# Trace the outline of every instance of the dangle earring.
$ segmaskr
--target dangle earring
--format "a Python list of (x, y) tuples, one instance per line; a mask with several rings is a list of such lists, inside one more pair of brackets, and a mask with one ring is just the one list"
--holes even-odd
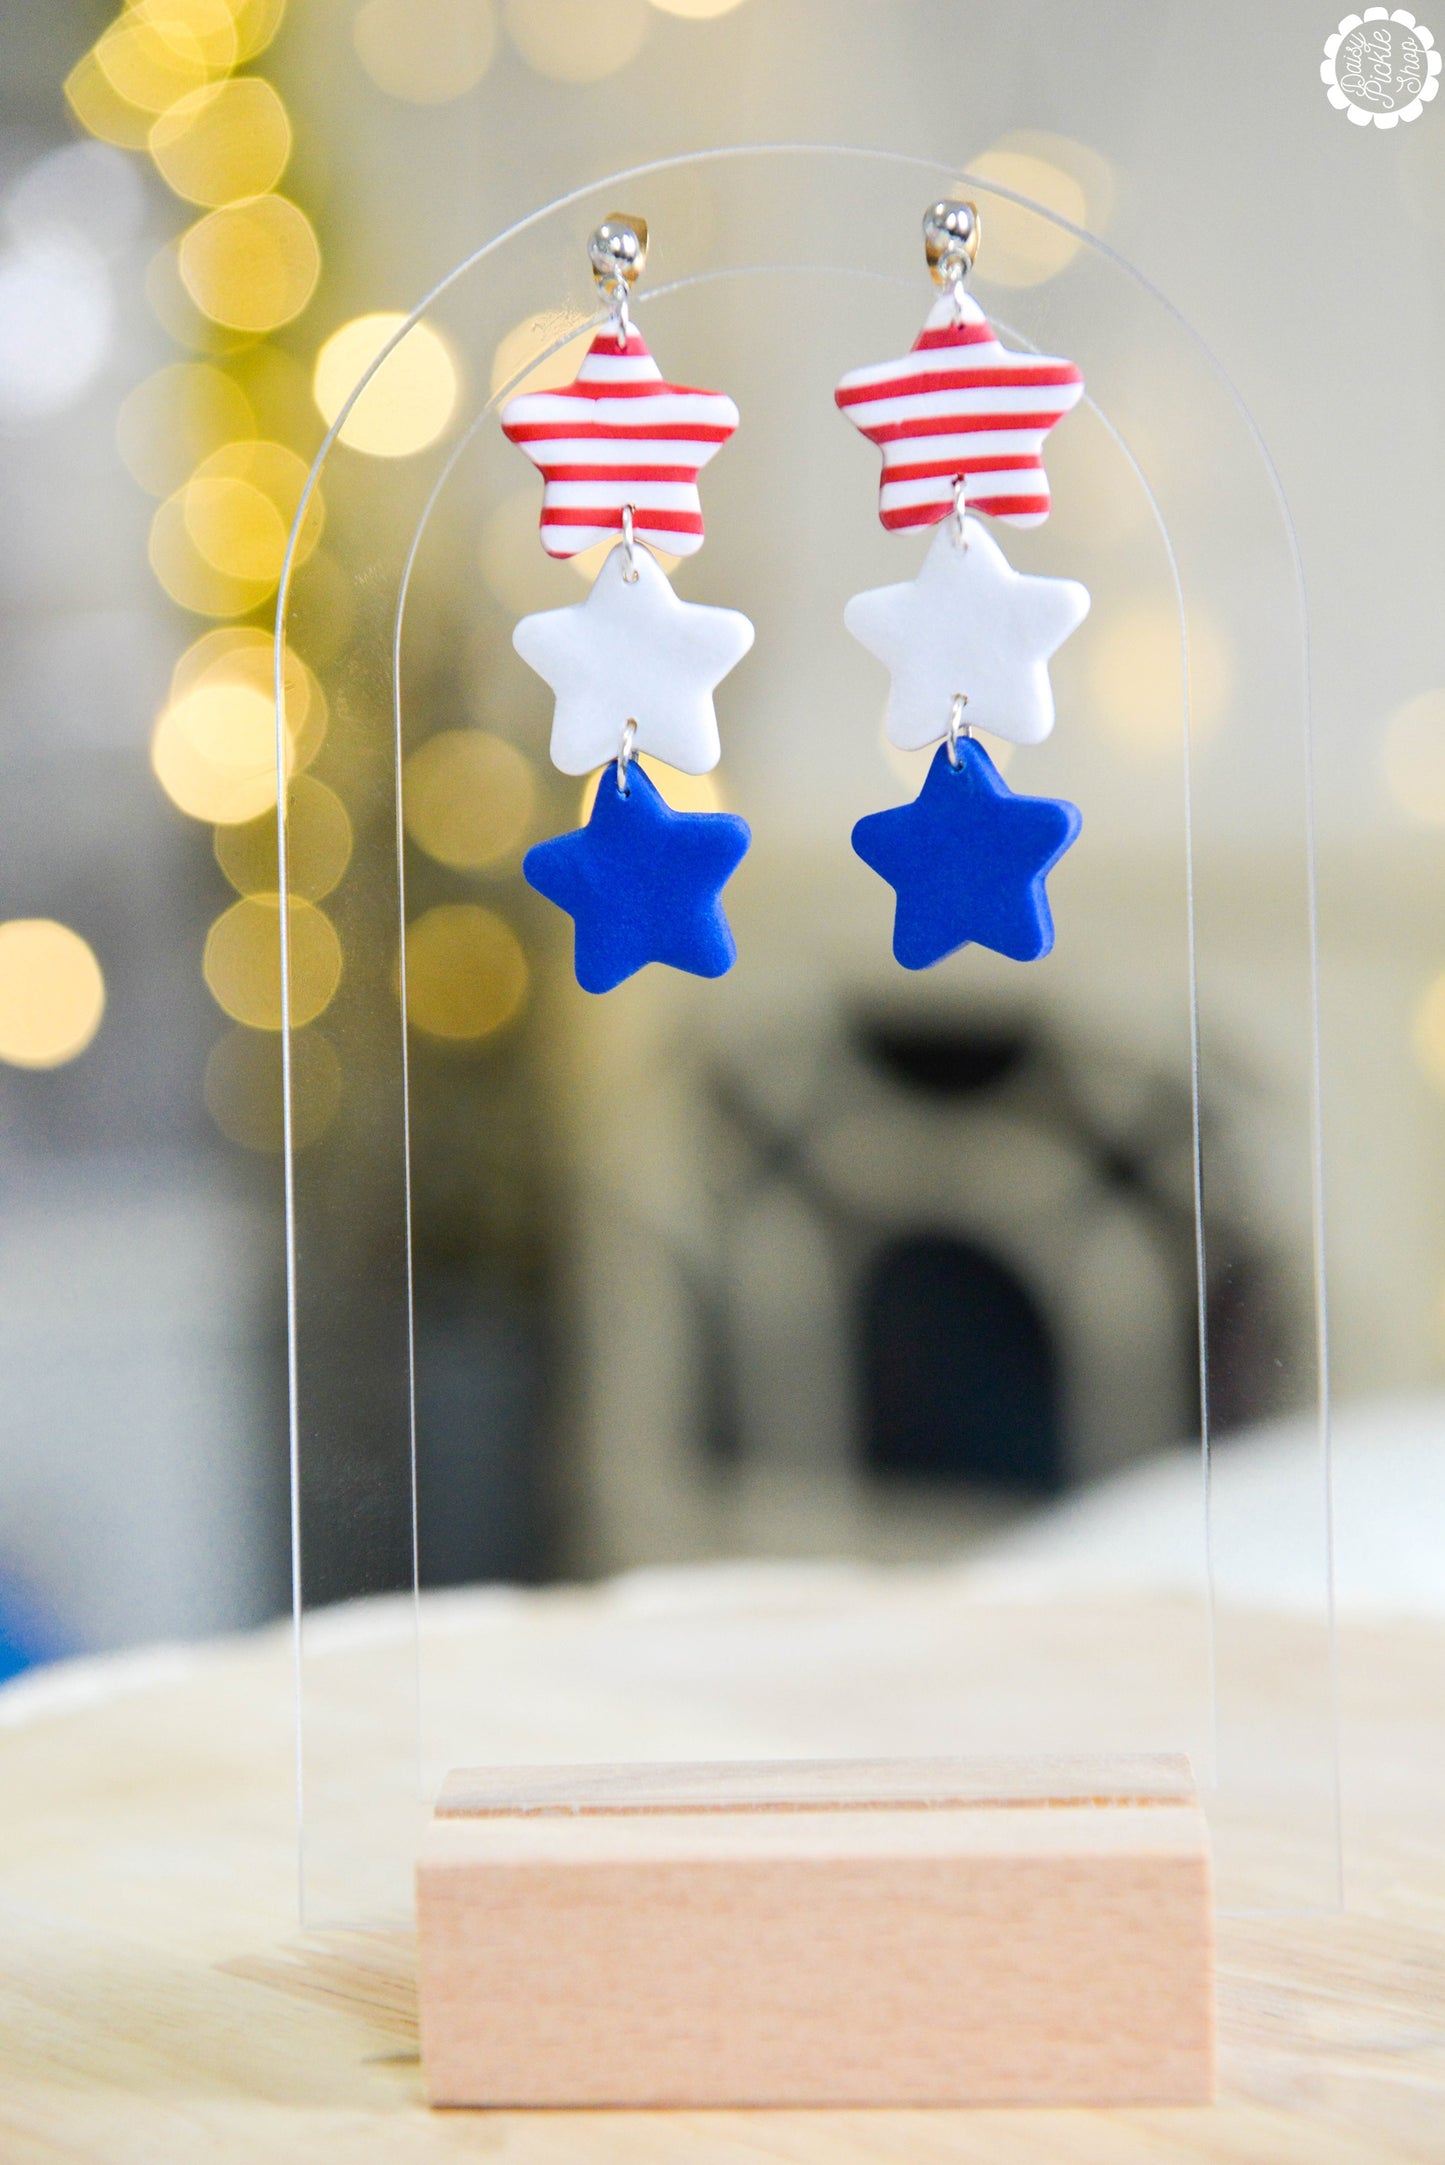
[(550, 756), (562, 773), (580, 776), (603, 767), (587, 825), (529, 849), (522, 868), (528, 883), (575, 919), (575, 974), (585, 991), (606, 993), (653, 961), (709, 978), (727, 972), (737, 951), (719, 898), (752, 839), (746, 822), (730, 814), (674, 812), (637, 761), (644, 751), (690, 775), (709, 772), (721, 755), (712, 691), (753, 644), (753, 626), (740, 612), (680, 602), (648, 542), (679, 556), (694, 554), (704, 541), (697, 473), (737, 428), (737, 407), (725, 395), (668, 384), (630, 320), (629, 293), (645, 262), (647, 227), (642, 219), (613, 214), (587, 244), (594, 277), (612, 312), (570, 385), (516, 396), (502, 409), (501, 427), (543, 474), (541, 541), (548, 554), (563, 559), (616, 535), (585, 602), (523, 618), (514, 629), (514, 646), (556, 694)]
[(916, 579), (853, 596), (843, 615), (848, 628), (891, 672), (886, 725), (889, 741), (905, 751), (939, 745), (917, 801), (858, 820), (851, 835), (854, 849), (896, 892), (893, 954), (908, 969), (925, 969), (972, 941), (1020, 962), (1042, 958), (1055, 936), (1044, 879), (1081, 830), (1080, 812), (1066, 801), (1021, 796), (1010, 789), (972, 733), (976, 727), (1022, 745), (1042, 742), (1054, 725), (1047, 660), (1087, 613), (1090, 595), (1077, 581), (1021, 575), (1013, 570), (977, 513), (1029, 527), (1045, 520), (1051, 504), (1041, 454), (1044, 437), (1083, 394), (1082, 373), (1070, 362), (1004, 349), (963, 284), (978, 252), (979, 217), (972, 203), (945, 200), (923, 218), (927, 261), (940, 293), (910, 354), (849, 372), (834, 393), (841, 411), (881, 450), (880, 519), (888, 531), (940, 527)]

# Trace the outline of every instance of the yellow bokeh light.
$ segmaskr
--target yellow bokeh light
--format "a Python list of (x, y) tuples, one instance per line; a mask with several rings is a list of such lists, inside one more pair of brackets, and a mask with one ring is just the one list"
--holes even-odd
[[(386, 358), (351, 409), (337, 440), (360, 452), (383, 457), (403, 457), (433, 444), (449, 423), (459, 395), (458, 371), (450, 350), (440, 334), (425, 322), (414, 324)], [(400, 313), (379, 312), (352, 320), (330, 335), (316, 359), (313, 385), (316, 404), (328, 426), (334, 423), (347, 400), (380, 351), (407, 319)]]
[[(93, 49), (100, 69), (116, 94), (132, 105), (152, 114), (160, 113), (231, 64), (235, 48), (234, 25), (222, 0), (214, 0), (214, 10), (206, 21), (200, 8), (196, 22), (188, 21), (179, 3), (162, 15), (142, 1), (125, 9), (98, 39)], [(227, 46), (227, 57), (215, 61), (210, 57), (217, 35)]]
[[(1089, 628), (1088, 674), (1095, 716), (1107, 735), (1132, 756), (1157, 756), (1182, 743), (1181, 644), (1178, 615), (1170, 606), (1137, 605)], [(1189, 620), (1189, 721), (1194, 741), (1210, 735), (1222, 719), (1230, 689), (1229, 656), (1223, 640), (1210, 621), (1196, 609)]]
[(547, 312), (525, 319), (502, 337), (494, 352), (490, 374), (490, 393), (495, 397), (505, 392), (508, 397), (567, 383), (575, 376), (596, 334), (594, 327), (566, 336), (576, 320), (575, 315)]
[[(247, 615), (274, 591), (281, 573), (289, 531), (298, 509), (308, 470), (304, 462), (286, 447), (260, 439), (225, 444), (202, 461), (186, 485), (160, 505), (151, 527), (150, 559), (159, 581), (179, 604), (197, 613), (214, 616)], [(312, 491), (297, 542), (296, 561), (303, 563), (318, 542), (325, 518), (320, 490)]]
[(155, 253), (147, 267), (144, 280), (145, 296), (159, 323), (173, 340), (194, 352), (210, 355), (229, 355), (243, 352), (252, 342), (247, 335), (216, 324), (198, 309), (180, 274), (180, 240), (173, 240)]
[(179, 251), (180, 276), (201, 313), (227, 327), (256, 334), (268, 333), (293, 320), (308, 304), (320, 275), (320, 253), (314, 230), (302, 212), (283, 196), (262, 195), (211, 212), (183, 235)]
[(649, 13), (645, 0), (504, 0), (506, 29), (522, 57), (535, 72), (555, 80), (576, 83), (599, 81), (620, 71), (637, 55), (646, 33)]
[(730, 12), (742, 4), (742, 0), (651, 0), (651, 4), (661, 12), (689, 20), (709, 20)]
[(513, 929), (497, 913), (472, 904), (444, 904), (423, 913), (406, 930), (407, 1015), (411, 1025), (429, 1036), (451, 1041), (477, 1041), (495, 1033), (519, 1013), (527, 996), (529, 974), (525, 956)]
[(195, 477), (183, 492), (186, 528), (200, 555), (214, 568), (242, 580), (273, 586), (278, 581), (285, 551), (287, 526), (271, 499), (252, 483), (232, 476)]
[[(230, 826), (275, 813), (274, 637), (259, 627), (218, 628), (193, 644), (175, 664), (167, 710), (158, 721), (153, 739), (153, 766), (172, 800), (194, 817)], [(287, 772), (294, 776), (311, 763), (324, 741), (328, 715), (320, 686), (301, 658), (287, 648), (284, 678), (288, 744)], [(196, 705), (188, 704), (197, 693), (213, 695)]]
[[(992, 283), (1021, 288), (1045, 282), (1067, 267), (1084, 243), (1041, 219), (1031, 211), (998, 198), (991, 198), (982, 206), (979, 274)], [(1079, 227), (1087, 224), (1088, 204), (1083, 187), (1073, 175), (1055, 162), (1028, 152), (1002, 148), (990, 150), (970, 162), (969, 172), (981, 180), (998, 182)]]
[[(207, 1063), (204, 1085), (205, 1102), (218, 1128), (229, 1140), (252, 1150), (278, 1154), (284, 1146), (282, 1043), (279, 1033), (261, 1032), (242, 1026), (231, 1029), (215, 1044)], [(294, 1031), (291, 1038), (292, 1144), (299, 1151), (319, 1139), (333, 1121), (341, 1096), (341, 1065), (332, 1044), (317, 1030)]]
[(239, 41), (235, 7), (230, 0), (125, 0), (125, 10), (119, 21), (130, 19), (143, 23), (163, 41), (185, 56), (196, 50), (211, 73), (222, 74), (236, 66), (239, 56)]
[(1384, 772), (1388, 788), (1398, 805), (1412, 818), (1426, 825), (1445, 825), (1445, 690), (1430, 690), (1414, 697), (1394, 713), (1387, 726), (1383, 750)]
[(1422, 1072), (1435, 1088), (1445, 1094), (1445, 973), (1441, 973), (1427, 986), (1417, 1001), (1413, 1024), (1413, 1040), (1416, 1059)]
[[(714, 774), (688, 775), (670, 767), (648, 754), (641, 754), (637, 761), (672, 810), (687, 812), (715, 812), (724, 809), (723, 799)], [(610, 775), (610, 769), (604, 767), (586, 779), (580, 797), (578, 823), (585, 826), (590, 816), (603, 775)]]
[[(203, 974), (214, 999), (227, 1015), (253, 1029), (278, 1031), (282, 1028), (280, 953), (280, 898), (276, 894), (247, 896), (237, 901), (212, 925), (204, 949)], [(314, 904), (293, 896), (287, 909), (290, 944), (291, 1023), (298, 1029), (316, 1018), (330, 1003), (340, 983), (343, 963), (341, 943), (328, 917)]]
[[(346, 872), (352, 850), (352, 826), (344, 805), (333, 789), (303, 773), (290, 780), (287, 798), (287, 887), (291, 895), (318, 902), (335, 889)], [(277, 827), (274, 811), (245, 823), (218, 826), (214, 843), (217, 862), (233, 886), (243, 895), (274, 893), (279, 890)]]
[(96, 138), (130, 151), (146, 147), (153, 115), (123, 98), (105, 73), (93, 49), (87, 52), (65, 78), (62, 91), (78, 123)]
[(236, 41), (235, 63), (240, 64), (254, 57), (272, 42), (283, 18), (286, 0), (227, 0), (234, 22)]
[(249, 76), (203, 87), (178, 100), (158, 117), (150, 133), (149, 150), (159, 171), (175, 193), (197, 204), (216, 207), (266, 193), (279, 180), (291, 153), (291, 127), (285, 108), (270, 82)]
[(362, 64), (379, 88), (400, 100), (425, 105), (444, 103), (467, 93), (481, 81), (494, 57), (498, 33), (494, 0), (366, 0), (353, 21), (353, 39)]
[(522, 753), (505, 740), (475, 729), (435, 734), (407, 758), (403, 775), (404, 822), (408, 835), (435, 860), (453, 867), (470, 869), (492, 865), (514, 854), (527, 838), (536, 792), (532, 768)]
[(170, 702), (160, 715), (151, 738), (152, 769), (172, 802), (191, 817), (220, 825), (252, 821), (276, 802), (276, 751), (274, 701), (247, 684), (223, 681), (203, 683)]
[[(177, 700), (203, 684), (229, 683), (246, 686), (267, 700), (274, 716), (275, 641), (273, 634), (258, 627), (226, 626), (211, 631), (192, 644), (177, 661), (172, 675), (171, 698)], [(309, 766), (324, 741), (328, 716), (320, 684), (301, 657), (288, 647), (285, 655), (283, 685), (287, 728), (293, 749), (292, 772)]]
[(200, 553), (186, 519), (186, 489), (174, 493), (158, 507), (151, 524), (148, 552), (151, 568), (162, 587), (178, 605), (198, 615), (220, 618), (244, 616), (261, 605), (274, 589), (274, 579), (243, 579), (218, 569)]
[(117, 421), (117, 446), (132, 477), (151, 494), (162, 497), (179, 488), (201, 460), (228, 443), (255, 435), (255, 418), (249, 401), (233, 379), (216, 366), (203, 362), (177, 362), (162, 368), (138, 385), (122, 402)]
[(0, 1060), (27, 1069), (51, 1069), (72, 1060), (87, 1048), (99, 1029), (105, 1006), (105, 981), (93, 950), (79, 934), (52, 919), (34, 918), (0, 922)]

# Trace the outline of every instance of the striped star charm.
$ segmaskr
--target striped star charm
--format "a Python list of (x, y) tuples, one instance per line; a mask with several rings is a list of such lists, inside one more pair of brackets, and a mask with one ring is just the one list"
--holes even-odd
[(701, 548), (704, 532), (697, 481), (700, 470), (735, 431), (740, 415), (727, 395), (666, 383), (641, 336), (629, 329), (624, 346), (610, 326), (598, 334), (571, 385), (514, 397), (499, 416), (505, 436), (522, 448), (544, 476), (541, 540), (548, 555), (565, 559), (622, 532), (624, 507), (631, 507), (634, 535), (682, 558)]
[(1068, 361), (1002, 348), (982, 311), (967, 293), (957, 288), (938, 299), (908, 356), (850, 371), (835, 388), (836, 405), (882, 452), (879, 517), (888, 531), (935, 525), (955, 511), (955, 485), (962, 480), (969, 509), (1029, 527), (1043, 523), (1051, 506), (1042, 457), (1043, 438), (1083, 394), (1083, 373)]

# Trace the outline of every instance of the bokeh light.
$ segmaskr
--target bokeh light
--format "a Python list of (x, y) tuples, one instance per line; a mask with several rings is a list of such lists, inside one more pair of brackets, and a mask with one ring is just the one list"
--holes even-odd
[(191, 817), (221, 825), (251, 821), (276, 803), (275, 703), (262, 692), (243, 683), (222, 680), (202, 684), (171, 701), (161, 713), (152, 736), (151, 763), (158, 780), (174, 804)]
[(220, 618), (244, 616), (261, 605), (275, 588), (273, 579), (246, 579), (220, 570), (200, 553), (186, 517), (186, 489), (174, 493), (158, 507), (151, 524), (148, 549), (150, 565), (161, 586), (179, 606), (199, 615)]
[(233, 475), (195, 476), (183, 494), (186, 530), (202, 557), (216, 570), (269, 587), (278, 582), (285, 553), (287, 526), (274, 502), (253, 483)]
[[(212, 926), (206, 941), (203, 966), (206, 982), (219, 1007), (233, 1019), (255, 1029), (277, 1031), (282, 1027), (280, 956), (280, 897), (273, 894), (246, 896), (230, 906)], [(341, 943), (328, 917), (316, 904), (292, 896), (288, 908), (291, 966), (291, 1021), (299, 1030), (327, 1008), (340, 983), (343, 963)]]
[(0, 922), (0, 1060), (27, 1069), (53, 1069), (83, 1053), (97, 1033), (104, 1013), (105, 990), (102, 972), (93, 950), (79, 934), (52, 919), (34, 918)]
[(63, 94), (77, 122), (92, 135), (106, 143), (125, 150), (145, 149), (154, 115), (121, 96), (105, 72), (93, 47), (77, 63), (64, 80)]
[(271, 43), (279, 28), (285, 12), (286, 0), (228, 0), (235, 26), (236, 46), (235, 60), (238, 65), (252, 59)]
[[(1044, 282), (1068, 267), (1084, 243), (1021, 207), (995, 197), (983, 206), (979, 272), (987, 281), (1012, 287), (1028, 287)], [(1012, 148), (996, 148), (970, 161), (969, 171), (981, 180), (993, 181), (1011, 189), (1075, 225), (1084, 226), (1089, 213), (1085, 191), (1074, 176), (1052, 160)]]
[(182, 280), (180, 266), (180, 240), (173, 240), (154, 254), (145, 271), (144, 288), (147, 301), (160, 326), (175, 342), (195, 353), (216, 356), (236, 354), (249, 348), (253, 343), (248, 335), (222, 326), (202, 313)]
[(236, 44), (234, 24), (224, 0), (133, 0), (102, 33), (94, 47), (96, 60), (109, 85), (125, 102), (156, 115), (234, 64)]
[[(1088, 678), (1095, 717), (1102, 730), (1130, 756), (1149, 758), (1164, 755), (1182, 743), (1180, 626), (1176, 611), (1171, 606), (1139, 604), (1113, 613), (1108, 619), (1088, 627)], [(1194, 610), (1189, 619), (1190, 730), (1195, 740), (1208, 736), (1223, 718), (1231, 681), (1228, 652), (1221, 634), (1200, 610)]]
[(525, 842), (533, 813), (535, 790), (533, 771), (525, 756), (507, 741), (479, 730), (456, 730), (433, 735), (406, 759), (403, 777), (404, 822), (408, 835), (436, 861), (465, 870), (490, 866), (515, 854)]
[(512, 928), (495, 912), (473, 904), (442, 904), (426, 912), (406, 928), (407, 1017), (413, 1028), (445, 1041), (473, 1042), (494, 1034), (520, 1013), (527, 996), (529, 976), (525, 955)]
[[(436, 442), (452, 417), (459, 391), (458, 370), (446, 342), (430, 325), (415, 323), (387, 357), (349, 412), (337, 441), (374, 456), (401, 458)], [(315, 403), (329, 427), (335, 421), (353, 390), (388, 341), (407, 319), (399, 312), (379, 312), (352, 320), (333, 333), (322, 346), (314, 370)]]
[[(310, 901), (320, 901), (339, 884), (349, 864), (353, 842), (351, 822), (342, 800), (330, 787), (304, 773), (289, 781), (287, 800), (288, 892)], [(215, 858), (233, 887), (242, 895), (273, 894), (279, 890), (277, 823), (273, 811), (241, 824), (218, 825), (215, 840)]]
[[(273, 592), (281, 574), (289, 530), (297, 511), (308, 470), (303, 460), (284, 446), (264, 440), (243, 440), (223, 446), (202, 461), (189, 481), (158, 508), (151, 528), (150, 561), (159, 581), (180, 605), (205, 616), (235, 616), (249, 613)], [(325, 519), (320, 489), (312, 491), (297, 542), (296, 561), (302, 563), (315, 547)]]
[(180, 488), (199, 463), (225, 444), (255, 436), (255, 416), (245, 393), (227, 373), (207, 362), (176, 362), (160, 369), (129, 392), (118, 413), (116, 436), (120, 454), (135, 481), (152, 495), (163, 497)]
[(689, 20), (709, 20), (733, 11), (737, 7), (742, 4), (742, 0), (651, 0), (651, 4), (661, 12)]
[(130, 248), (143, 234), (148, 215), (148, 188), (134, 161), (107, 144), (79, 141), (47, 152), (29, 162), (5, 190), (4, 227), (21, 243), (79, 243), (108, 257)]
[[(216, 1125), (230, 1141), (259, 1152), (278, 1154), (284, 1147), (282, 1042), (280, 1034), (241, 1027), (231, 1029), (216, 1043), (206, 1064), (204, 1098)], [(320, 1031), (305, 1029), (291, 1033), (292, 1139), (295, 1149), (305, 1149), (327, 1131), (337, 1111), (341, 1094), (341, 1067), (333, 1045)]]
[(291, 152), (291, 127), (284, 105), (272, 85), (260, 77), (246, 77), (209, 85), (177, 101), (159, 116), (150, 132), (149, 147), (154, 163), (175, 194), (198, 204), (217, 207), (270, 191), (282, 175)]
[[(640, 754), (637, 761), (671, 809), (684, 812), (717, 812), (726, 808), (715, 774), (689, 775), (670, 767), (648, 754)], [(603, 775), (610, 775), (610, 768), (601, 768), (585, 780), (579, 802), (578, 823), (585, 826), (590, 816)]]
[[(175, 664), (170, 690), (172, 700), (179, 699), (200, 686), (227, 683), (248, 687), (266, 700), (272, 716), (271, 731), (274, 746), (274, 684), (275, 640), (271, 632), (252, 626), (228, 626), (209, 631), (187, 649)], [(283, 682), (287, 729), (292, 744), (292, 771), (304, 770), (315, 757), (324, 740), (328, 718), (324, 693), (310, 668), (289, 646), (285, 654)]]
[(1413, 819), (1426, 825), (1445, 825), (1445, 690), (1431, 690), (1415, 696), (1395, 712), (1386, 728), (1383, 750), (1385, 780), (1394, 800)]
[(90, 388), (110, 355), (115, 331), (114, 293), (104, 261), (87, 243), (63, 238), (40, 238), (0, 250), (0, 419), (24, 422), (54, 414), (71, 405)]
[(362, 64), (380, 89), (403, 101), (426, 105), (444, 103), (468, 93), (482, 80), (494, 56), (499, 36), (494, 0), (366, 0), (353, 21), (353, 39)]
[(1428, 984), (1417, 1000), (1413, 1021), (1413, 1040), (1416, 1059), (1423, 1074), (1435, 1088), (1445, 1094), (1445, 973), (1441, 973)]
[(320, 249), (311, 223), (293, 203), (278, 195), (263, 195), (213, 211), (189, 229), (180, 242), (179, 267), (183, 283), (200, 311), (218, 324), (255, 334), (268, 333), (293, 320), (308, 304), (320, 273)]
[(634, 59), (645, 37), (649, 13), (645, 0), (504, 0), (506, 28), (520, 55), (534, 71), (549, 78), (570, 83), (593, 83), (617, 73)]

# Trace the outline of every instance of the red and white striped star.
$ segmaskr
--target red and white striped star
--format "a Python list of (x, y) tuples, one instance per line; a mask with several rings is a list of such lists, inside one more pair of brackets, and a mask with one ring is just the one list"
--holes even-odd
[(634, 534), (681, 558), (701, 548), (704, 532), (697, 481), (699, 471), (738, 427), (738, 408), (727, 395), (668, 384), (635, 329), (621, 350), (611, 329), (599, 333), (570, 386), (516, 396), (501, 411), (502, 430), (539, 467), (544, 479), (540, 537), (548, 554), (564, 559), (622, 531), (624, 507), (632, 507)]
[(1002, 347), (978, 305), (965, 292), (936, 302), (911, 352), (902, 358), (853, 370), (838, 384), (834, 398), (844, 413), (883, 452), (879, 518), (889, 531), (937, 524), (954, 511), (956, 481), (962, 477), (969, 511), (990, 514), (1021, 526), (1039, 525), (1049, 514), (1050, 495), (1042, 458), (1043, 438), (1083, 394), (1083, 373), (1071, 362)]

